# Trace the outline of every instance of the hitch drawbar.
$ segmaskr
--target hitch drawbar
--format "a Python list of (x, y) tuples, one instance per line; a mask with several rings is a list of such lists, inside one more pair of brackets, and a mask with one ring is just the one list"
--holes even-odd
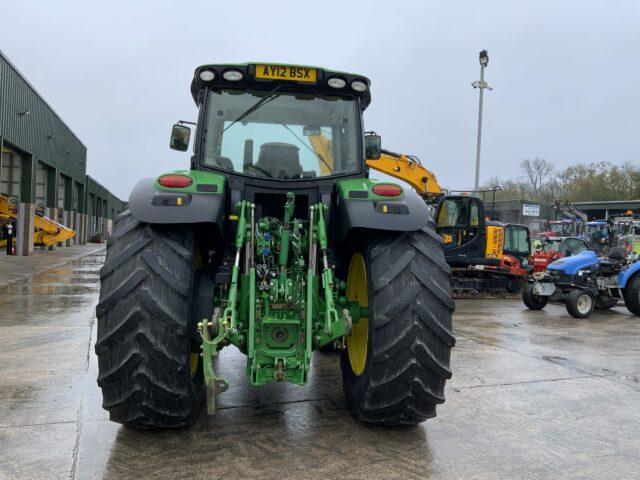
[(215, 374), (213, 363), (219, 349), (232, 343), (247, 355), (246, 373), (252, 385), (258, 386), (277, 381), (286, 381), (300, 385), (306, 384), (313, 350), (334, 342), (339, 346), (344, 344), (344, 337), (350, 333), (352, 326), (368, 313), (357, 302), (345, 300), (345, 282), (335, 279), (328, 261), (327, 206), (321, 203), (310, 207), (308, 220), (294, 219), (295, 195), (289, 191), (285, 205), (283, 220), (271, 217), (255, 218), (255, 205), (244, 200), (237, 204), (237, 228), (234, 260), (229, 284), (219, 285), (214, 297), (214, 312), (211, 319), (203, 319), (198, 325), (202, 340), (202, 356), (204, 377), (207, 390), (208, 414), (215, 414), (215, 396), (228, 389), (228, 382)]

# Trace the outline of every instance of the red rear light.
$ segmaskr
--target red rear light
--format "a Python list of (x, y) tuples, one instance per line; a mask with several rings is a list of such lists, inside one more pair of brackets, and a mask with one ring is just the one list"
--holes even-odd
[(158, 178), (158, 183), (162, 186), (168, 188), (185, 188), (190, 186), (193, 182), (192, 178), (188, 176), (182, 175), (166, 175)]
[(402, 194), (402, 188), (396, 185), (392, 184), (386, 184), (377, 184), (372, 187), (372, 192), (377, 195), (381, 196), (390, 197), (394, 197), (398, 196)]

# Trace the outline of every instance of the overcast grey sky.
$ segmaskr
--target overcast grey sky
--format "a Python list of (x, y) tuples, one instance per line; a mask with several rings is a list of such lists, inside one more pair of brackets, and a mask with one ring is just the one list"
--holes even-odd
[(486, 94), (481, 178), (518, 175), (518, 161), (538, 155), (563, 166), (576, 162), (609, 161), (617, 163), (640, 161), (640, 1), (563, 1), (559, 0), (435, 2), (381, 1), (357, 2), (326, 0), (321, 2), (107, 1), (24, 1), (3, 3), (0, 48), (13, 61), (88, 147), (88, 172), (125, 200), (138, 178), (188, 166), (188, 155), (168, 149), (170, 125), (177, 119), (194, 120), (196, 111), (188, 89), (195, 66), (207, 63), (261, 61), (318, 65), (367, 75), (372, 81), (372, 104), (365, 114), (366, 128), (382, 134), (384, 148), (417, 154), (448, 188), (466, 188), (473, 185), (478, 97), (470, 82), (479, 78), (478, 51), (487, 48), (491, 59), (485, 77), (495, 90)]

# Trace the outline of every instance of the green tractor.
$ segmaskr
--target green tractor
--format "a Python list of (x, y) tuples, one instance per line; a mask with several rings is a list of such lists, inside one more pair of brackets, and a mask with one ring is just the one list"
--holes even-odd
[(436, 415), (436, 406), (444, 401), (444, 382), (451, 377), (450, 352), (453, 346), (450, 271), (427, 204), (413, 191), (392, 183), (370, 180), (365, 159), (380, 158), (380, 136), (364, 133), (362, 113), (370, 103), (370, 81), (363, 76), (310, 67), (252, 63), (235, 65), (205, 65), (196, 69), (190, 89), (198, 110), (194, 142), (185, 121), (173, 126), (170, 147), (184, 152), (192, 142), (191, 168), (141, 180), (130, 194), (129, 209), (118, 217), (108, 243), (97, 310), (98, 332), (96, 347), (104, 406), (113, 421), (135, 428), (181, 427), (195, 422), (206, 397), (207, 412), (215, 413), (216, 397), (230, 386), (216, 371), (216, 357), (221, 348), (232, 344), (245, 354), (248, 383), (256, 387), (275, 382), (307, 383), (313, 351), (332, 346), (339, 350), (346, 402), (355, 419), (381, 425), (414, 425)]

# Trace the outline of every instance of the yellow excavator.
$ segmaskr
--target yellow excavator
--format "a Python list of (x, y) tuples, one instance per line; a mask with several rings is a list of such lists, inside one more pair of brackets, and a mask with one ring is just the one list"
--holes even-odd
[[(50, 246), (67, 240), (75, 236), (75, 231), (45, 216), (40, 213), (36, 212), (34, 219), (34, 232), (33, 241), (35, 246)], [(14, 198), (4, 194), (0, 194), (0, 226), (12, 221), (17, 220), (17, 209)], [(6, 238), (0, 241), (0, 248), (6, 247)]]
[[(370, 168), (406, 182), (428, 203), (435, 206), (436, 232), (443, 238), (445, 257), (453, 272), (452, 287), (458, 296), (473, 295), (480, 293), (516, 293), (522, 288), (527, 271), (526, 264), (531, 251), (530, 235), (527, 227), (487, 220), (483, 199), (473, 194), (446, 195), (437, 181), (435, 174), (423, 166), (417, 157), (381, 149), (378, 158), (367, 158), (366, 163)], [(333, 165), (332, 144), (323, 134), (308, 136), (312, 147), (318, 158), (322, 174), (330, 174)]]

